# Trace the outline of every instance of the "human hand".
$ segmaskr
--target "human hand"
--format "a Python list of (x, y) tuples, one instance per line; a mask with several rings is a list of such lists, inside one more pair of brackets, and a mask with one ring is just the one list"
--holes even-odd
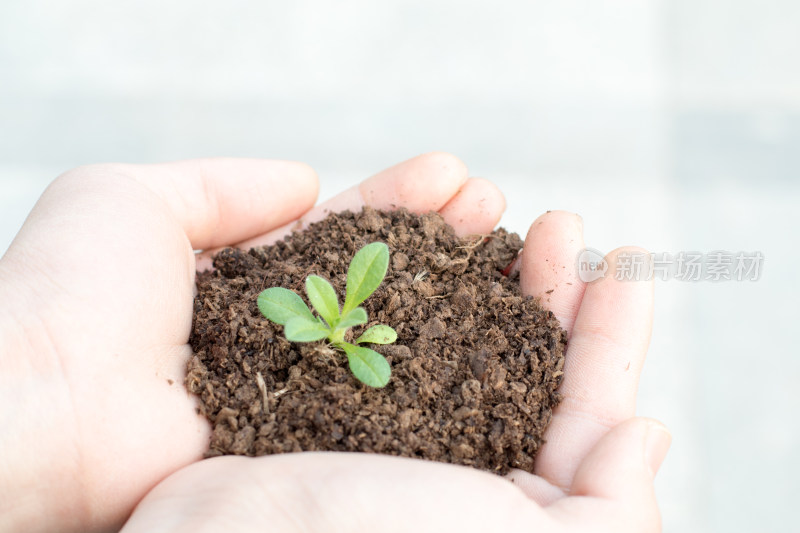
[[(670, 435), (655, 421), (633, 417), (636, 390), (649, 339), (652, 316), (652, 282), (621, 282), (609, 277), (586, 286), (577, 276), (574, 263), (583, 246), (581, 219), (572, 214), (552, 211), (542, 216), (531, 226), (519, 264), (523, 292), (539, 297), (556, 314), (570, 335), (561, 391), (563, 398), (544, 437), (547, 441), (537, 458), (536, 475), (514, 470), (508, 477), (513, 483), (474, 469), (403, 459), (360, 454), (298, 454), (257, 458), (223, 457), (197, 463), (173, 475), (149, 494), (137, 509), (123, 531), (259, 531), (268, 525), (273, 531), (458, 531), (462, 533), (492, 531), (612, 531), (616, 533), (660, 531), (660, 520), (652, 482), (670, 444)], [(610, 253), (608, 272), (613, 272), (620, 250)]]
[(487, 233), (498, 221), (505, 204), (500, 192), (486, 180), (468, 179), (465, 166), (451, 155), (432, 153), (409, 160), (376, 175), (325, 204), (312, 209), (318, 189), (315, 173), (303, 164), (277, 161), (216, 159), (153, 165), (98, 165), (79, 168), (58, 178), (44, 193), (0, 263), (0, 411), (4, 431), (0, 432), (0, 531), (88, 531), (118, 528), (143, 496), (164, 477), (201, 458), (208, 445), (209, 424), (195, 413), (195, 401), (182, 386), (190, 350), (187, 343), (191, 326), (196, 262), (208, 261), (206, 254), (196, 258), (193, 249), (207, 250), (238, 243), (247, 246), (275, 240), (291, 228), (323, 217), (326, 210), (358, 209), (366, 203), (376, 208), (405, 207), (418, 212), (437, 210), (462, 233)]

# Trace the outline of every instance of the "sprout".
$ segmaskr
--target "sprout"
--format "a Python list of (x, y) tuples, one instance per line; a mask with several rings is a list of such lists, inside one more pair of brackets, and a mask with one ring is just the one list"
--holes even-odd
[(382, 355), (368, 348), (359, 345), (364, 343), (389, 344), (396, 340), (397, 334), (393, 328), (380, 324), (369, 328), (351, 344), (344, 340), (348, 328), (366, 323), (368, 319), (366, 311), (359, 305), (375, 291), (384, 279), (388, 268), (389, 252), (385, 243), (375, 242), (365, 246), (356, 253), (349, 266), (346, 284), (346, 296), (341, 311), (335, 290), (327, 280), (315, 275), (306, 278), (305, 285), (308, 299), (319, 316), (315, 316), (299, 295), (292, 291), (278, 287), (268, 288), (258, 295), (258, 307), (262, 314), (271, 321), (284, 326), (285, 337), (291, 342), (311, 342), (327, 338), (331, 344), (346, 354), (351, 371), (357, 379), (369, 386), (379, 388), (387, 384), (391, 374), (390, 364)]

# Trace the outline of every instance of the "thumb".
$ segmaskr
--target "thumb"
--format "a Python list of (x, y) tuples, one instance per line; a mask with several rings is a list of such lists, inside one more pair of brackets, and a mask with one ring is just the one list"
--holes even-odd
[(307, 165), (298, 162), (274, 160), (235, 158), (209, 158), (148, 165), (118, 165), (118, 171), (143, 184), (163, 200), (184, 229), (194, 248), (206, 249), (233, 244), (283, 225), (298, 218), (314, 205), (319, 189), (316, 173)]
[[(632, 418), (615, 427), (597, 443), (581, 463), (575, 475), (569, 497), (554, 504), (551, 508), (558, 514), (558, 507), (571, 510), (570, 518), (579, 520), (586, 525), (594, 524), (595, 531), (599, 518), (607, 519), (611, 530), (619, 532), (639, 532), (660, 531), (660, 516), (655, 496), (653, 480), (665, 457), (671, 442), (671, 436), (665, 426), (655, 420), (643, 418)], [(612, 516), (597, 514), (598, 500), (612, 500), (616, 505), (603, 507), (612, 511)], [(582, 501), (585, 505), (577, 504), (584, 512), (576, 513), (576, 499)]]

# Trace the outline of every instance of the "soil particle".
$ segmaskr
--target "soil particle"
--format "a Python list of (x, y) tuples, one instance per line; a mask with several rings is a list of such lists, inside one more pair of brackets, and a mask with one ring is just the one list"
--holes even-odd
[[(380, 453), (467, 465), (503, 474), (516, 467), (532, 472), (534, 458), (559, 397), (556, 390), (561, 378), (567, 336), (552, 313), (541, 308), (537, 300), (521, 296), (518, 280), (501, 273), (516, 258), (523, 241), (500, 228), (488, 236), (459, 239), (437, 214), (415, 215), (403, 210), (382, 213), (368, 208), (361, 212), (335, 214), (271, 246), (248, 250), (224, 249), (214, 257), (214, 271), (198, 273), (191, 344), (195, 353), (188, 366), (186, 387), (200, 398), (199, 410), (214, 426), (207, 457), (225, 454), (254, 455), (320, 450)], [(367, 388), (350, 374), (345, 356), (321, 342), (297, 344), (285, 340), (282, 327), (265, 320), (255, 304), (261, 290), (278, 285), (304, 295), (304, 279), (312, 273), (330, 280), (342, 301), (348, 264), (357, 249), (374, 240), (388, 243), (392, 260), (385, 281), (365, 303), (370, 322), (354, 330), (356, 335), (371, 325), (384, 322), (398, 330), (397, 344), (372, 347), (386, 356), (392, 366), (392, 379), (384, 389)]]

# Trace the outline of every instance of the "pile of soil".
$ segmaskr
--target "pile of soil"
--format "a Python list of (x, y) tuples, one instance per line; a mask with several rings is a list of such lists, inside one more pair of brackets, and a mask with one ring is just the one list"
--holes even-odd
[[(225, 454), (256, 455), (317, 450), (372, 452), (468, 465), (502, 474), (515, 467), (532, 472), (534, 458), (559, 397), (556, 391), (562, 374), (567, 336), (552, 313), (541, 308), (537, 300), (521, 296), (518, 280), (502, 274), (523, 245), (519, 237), (500, 229), (487, 236), (459, 238), (437, 213), (418, 216), (403, 210), (383, 213), (368, 208), (361, 212), (333, 214), (271, 246), (248, 250), (224, 249), (214, 258), (214, 271), (198, 273), (191, 345), (196, 355), (190, 361), (185, 385), (201, 399), (200, 410), (214, 425), (207, 457)], [(352, 376), (345, 356), (323, 343), (291, 343), (284, 338), (282, 328), (261, 316), (256, 303), (259, 292), (273, 286), (288, 288), (305, 297), (304, 279), (312, 273), (330, 280), (343, 301), (347, 268), (355, 252), (368, 242), (385, 241), (392, 255), (387, 276), (380, 288), (364, 303), (370, 323), (352, 329), (356, 335), (377, 322), (390, 325), (399, 333), (395, 345), (370, 346), (388, 358), (393, 372), (388, 386), (378, 390), (363, 385)]]

